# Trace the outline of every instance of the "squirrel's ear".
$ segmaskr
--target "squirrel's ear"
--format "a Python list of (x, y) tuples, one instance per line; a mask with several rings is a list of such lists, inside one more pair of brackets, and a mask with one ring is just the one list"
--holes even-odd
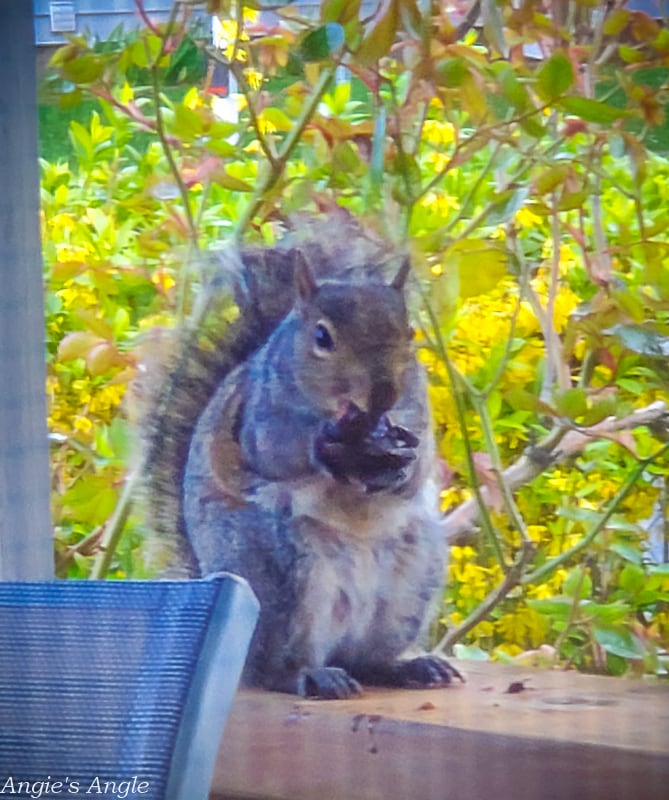
[(393, 288), (399, 290), (403, 288), (411, 268), (411, 264), (409, 256), (406, 256), (403, 261), (397, 273), (393, 279), (390, 285)]
[(316, 293), (318, 288), (311, 269), (304, 256), (301, 250), (297, 250), (295, 258), (294, 280), (298, 299), (301, 301), (310, 301)]

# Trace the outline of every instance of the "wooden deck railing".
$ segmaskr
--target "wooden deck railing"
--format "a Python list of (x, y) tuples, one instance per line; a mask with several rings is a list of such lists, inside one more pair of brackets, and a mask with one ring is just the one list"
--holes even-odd
[(286, 695), (246, 690), (240, 692), (230, 717), (219, 756), (211, 800), (553, 800), (667, 800), (669, 796), (669, 687), (637, 681), (467, 662), (467, 684), (438, 690), (402, 691), (372, 689), (363, 697), (352, 701), (306, 701)]

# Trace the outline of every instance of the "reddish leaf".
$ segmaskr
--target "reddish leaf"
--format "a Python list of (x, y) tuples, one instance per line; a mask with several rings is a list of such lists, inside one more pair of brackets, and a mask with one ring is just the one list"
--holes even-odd
[(109, 342), (100, 342), (92, 347), (86, 356), (86, 365), (92, 376), (99, 376), (104, 374), (112, 367), (122, 362), (121, 355), (113, 344)]
[(60, 361), (68, 361), (85, 357), (92, 347), (100, 342), (100, 337), (89, 331), (76, 331), (66, 335), (60, 342), (58, 348), (58, 357)]

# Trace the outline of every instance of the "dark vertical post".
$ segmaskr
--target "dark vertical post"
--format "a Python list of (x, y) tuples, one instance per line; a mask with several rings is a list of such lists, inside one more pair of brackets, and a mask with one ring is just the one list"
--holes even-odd
[(45, 391), (44, 325), (42, 267), (39, 234), (39, 190), (35, 53), (31, 0), (0, 0), (0, 579), (43, 579), (53, 576), (52, 526), (49, 509), (49, 478)]

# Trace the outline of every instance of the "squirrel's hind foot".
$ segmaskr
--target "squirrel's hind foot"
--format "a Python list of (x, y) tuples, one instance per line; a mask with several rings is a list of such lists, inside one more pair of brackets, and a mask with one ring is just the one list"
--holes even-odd
[(347, 699), (362, 694), (363, 690), (360, 684), (343, 669), (336, 667), (320, 667), (322, 668), (306, 669), (301, 672), (298, 679), (298, 693), (305, 697), (323, 699)]

